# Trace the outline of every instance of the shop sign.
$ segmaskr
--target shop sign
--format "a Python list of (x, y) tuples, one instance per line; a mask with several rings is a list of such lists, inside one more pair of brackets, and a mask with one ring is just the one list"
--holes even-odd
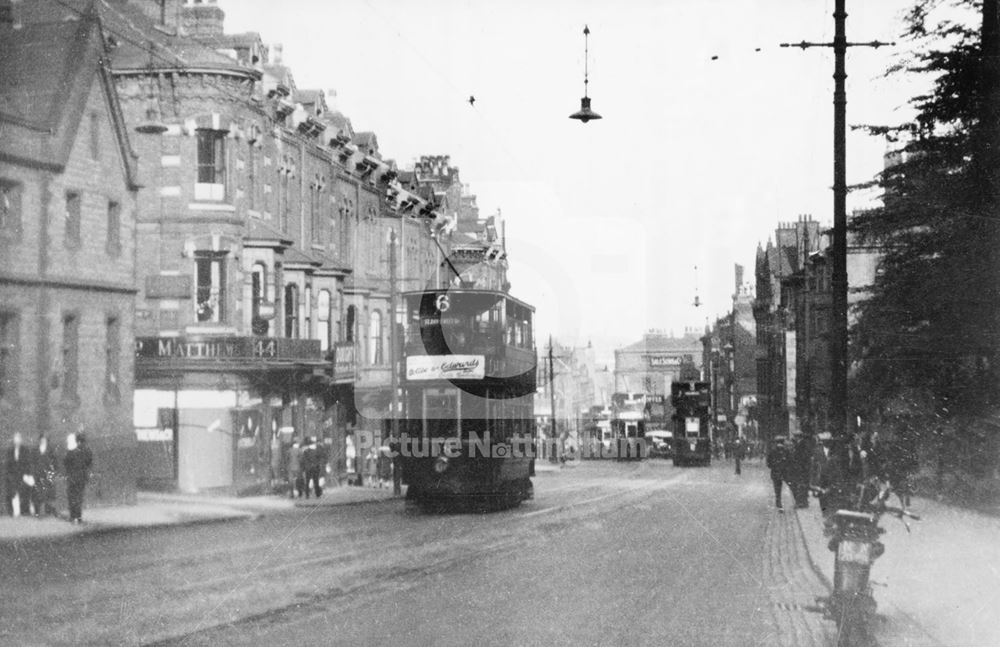
[(355, 346), (353, 342), (338, 342), (334, 344), (334, 373), (335, 379), (353, 378), (357, 368)]
[(406, 358), (406, 378), (413, 381), (447, 379), (483, 379), (485, 375), (485, 355), (434, 355), (432, 356), (410, 356)]
[(672, 356), (646, 356), (650, 367), (675, 366), (680, 365), (680, 358)]
[(157, 428), (135, 428), (136, 437), (138, 442), (168, 442), (173, 440), (173, 430), (168, 428)]
[(316, 340), (298, 340), (279, 338), (253, 337), (141, 337), (136, 339), (135, 350), (137, 359), (181, 359), (191, 361), (215, 361), (255, 359), (262, 360), (314, 360), (320, 357), (320, 342)]

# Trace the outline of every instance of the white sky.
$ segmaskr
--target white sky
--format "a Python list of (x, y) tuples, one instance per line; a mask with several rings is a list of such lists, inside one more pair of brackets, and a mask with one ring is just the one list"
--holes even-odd
[[(833, 0), (290, 0), (221, 0), (228, 32), (258, 31), (267, 44), (282, 43), (298, 87), (336, 90), (336, 106), (350, 118), (356, 130), (376, 131), (383, 155), (405, 166), (421, 154), (449, 154), (486, 215), (500, 208), (507, 223), (512, 293), (536, 306), (539, 333), (582, 344), (592, 339), (603, 357), (615, 346), (637, 340), (649, 327), (680, 331), (686, 326), (701, 326), (729, 308), (735, 262), (743, 264), (751, 281), (757, 242), (766, 242), (778, 223), (807, 213), (824, 223), (832, 222), (832, 52), (828, 49), (779, 49), (778, 42), (831, 41)], [(916, 88), (899, 79), (882, 79), (882, 73), (907, 43), (892, 49), (853, 48), (848, 55), (848, 123), (896, 123), (911, 113), (905, 104)], [(902, 30), (901, 15), (913, 0), (848, 0), (848, 40), (897, 40)], [(848, 183), (868, 181), (881, 167), (884, 142), (859, 133), (848, 133)], [(582, 124), (566, 117), (578, 109), (583, 88), (583, 24), (590, 25), (590, 95), (603, 120)], [(871, 195), (851, 195), (848, 209), (870, 205)], [(693, 309), (696, 264), (703, 308)]]

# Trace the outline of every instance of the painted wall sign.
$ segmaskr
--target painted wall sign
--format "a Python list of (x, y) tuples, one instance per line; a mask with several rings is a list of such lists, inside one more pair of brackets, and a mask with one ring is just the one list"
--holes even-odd
[(648, 356), (647, 359), (650, 367), (667, 366), (679, 366), (682, 358), (674, 356)]

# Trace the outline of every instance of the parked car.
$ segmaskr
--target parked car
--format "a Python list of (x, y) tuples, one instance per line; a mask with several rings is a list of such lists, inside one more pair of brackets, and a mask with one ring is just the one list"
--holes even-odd
[(645, 437), (647, 442), (647, 451), (649, 457), (672, 458), (673, 454), (673, 432), (662, 430), (655, 430), (647, 432)]

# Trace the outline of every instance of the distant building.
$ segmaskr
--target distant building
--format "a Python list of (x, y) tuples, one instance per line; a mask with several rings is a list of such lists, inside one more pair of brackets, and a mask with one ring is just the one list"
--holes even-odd
[[(829, 420), (830, 383), (830, 344), (832, 308), (831, 250), (828, 232), (821, 231), (818, 224), (810, 218), (801, 218), (798, 222), (778, 225), (775, 245), (769, 241), (766, 249), (758, 247), (756, 275), (757, 285), (753, 309), (757, 325), (758, 418), (765, 438), (775, 435), (802, 432), (811, 434), (826, 430)], [(864, 299), (873, 283), (880, 254), (878, 249), (858, 244), (849, 236), (847, 253), (849, 321), (854, 315), (850, 307)]]
[[(830, 339), (832, 308), (832, 266), (831, 249), (827, 235), (823, 236), (820, 249), (811, 253), (803, 267), (784, 282), (790, 287), (789, 310), (795, 312), (791, 320), (794, 324), (796, 337), (796, 405), (801, 430), (808, 434), (827, 430), (829, 423), (829, 411), (831, 376)], [(849, 234), (847, 251), (848, 297), (848, 326), (853, 325), (856, 315), (855, 306), (866, 298), (875, 279), (875, 273), (882, 252), (876, 247), (858, 244), (854, 237)]]
[(670, 383), (679, 379), (684, 371), (700, 374), (702, 367), (702, 351), (701, 334), (696, 328), (685, 329), (683, 336), (677, 337), (662, 331), (653, 330), (645, 334), (641, 340), (625, 347), (615, 350), (614, 391), (620, 393), (638, 393), (670, 397)]
[(792, 306), (793, 286), (789, 281), (803, 266), (810, 254), (820, 248), (820, 228), (818, 222), (807, 216), (791, 223), (781, 223), (775, 231), (774, 242), (768, 241), (766, 247), (758, 246), (755, 271), (755, 296), (752, 308), (756, 324), (757, 400), (757, 417), (762, 440), (766, 440), (777, 435), (786, 435), (799, 429), (796, 410), (796, 343), (795, 312)]
[(94, 478), (87, 494), (112, 503), (135, 500), (136, 442), (132, 426), (134, 305), (136, 276), (136, 163), (106, 60), (109, 53), (97, 13), (79, 13), (75, 18), (14, 26), (9, 21), (0, 25), (0, 396), (0, 444), (6, 447), (15, 431), (22, 432), (30, 444), (43, 432), (59, 447), (67, 433), (85, 431), (95, 455)]
[(757, 416), (757, 399), (756, 324), (752, 312), (753, 293), (749, 285), (743, 282), (743, 267), (737, 264), (735, 274), (735, 287), (731, 312), (718, 319), (702, 338), (704, 378), (711, 383), (712, 406), (716, 424), (728, 423), (719, 428), (741, 430), (745, 437), (755, 440), (758, 425)]

